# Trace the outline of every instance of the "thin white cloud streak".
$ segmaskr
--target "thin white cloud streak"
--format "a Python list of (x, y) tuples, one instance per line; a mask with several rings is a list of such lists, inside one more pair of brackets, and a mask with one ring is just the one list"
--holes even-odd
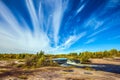
[[(36, 33), (40, 32), (40, 28), (38, 20), (37, 16), (38, 17), (35, 11), (34, 4), (33, 5), (33, 0), (26, 0), (26, 4), (30, 14), (33, 25), (35, 31), (35, 35), (38, 36), (38, 34)], [(42, 21), (41, 20), (41, 22), (42, 22)]]
[[(53, 16), (53, 23), (52, 21), (54, 32), (54, 40), (56, 47), (59, 39), (58, 38), (59, 31), (61, 24), (62, 17), (65, 9), (66, 9), (67, 3), (68, 2), (64, 3), (65, 5), (62, 4), (62, 0), (56, 0), (58, 1), (54, 1), (54, 5), (55, 3), (54, 8), (55, 8), (52, 16)], [(51, 4), (52, 4), (52, 3), (51, 2)]]
[(59, 3), (55, 6), (56, 8), (53, 14), (53, 25), (54, 33), (54, 37), (55, 45), (57, 45), (58, 39), (58, 35), (61, 21), (63, 12), (62, 9), (62, 2), (60, 1), (57, 2)]
[(77, 14), (81, 12), (85, 6), (87, 4), (82, 4), (84, 5), (80, 6), (76, 13)]
[(104, 28), (91, 34), (86, 38), (88, 38), (92, 37), (108, 29), (106, 28)]
[(99, 28), (104, 24), (105, 20), (101, 20), (103, 21), (99, 20), (96, 16), (95, 18), (95, 15), (93, 15), (85, 22), (84, 27), (87, 28), (91, 28), (95, 30)]
[[(104, 7), (103, 7), (101, 12), (98, 14), (100, 15), (96, 14), (99, 16), (103, 15), (110, 11), (111, 12), (111, 10), (116, 8), (120, 6), (120, 0), (107, 0), (106, 6), (105, 4)], [(109, 18), (111, 17), (109, 16), (108, 16)], [(101, 10), (101, 9), (100, 8), (100, 10)], [(112, 15), (113, 14), (111, 14), (111, 15)]]
[(75, 16), (83, 10), (86, 5), (87, 5), (88, 1), (84, 2), (84, 0), (81, 0), (80, 4), (81, 6), (77, 9), (76, 14)]
[(85, 44), (89, 44), (95, 41), (95, 38), (93, 38), (89, 39), (89, 40), (85, 42)]
[(99, 21), (96, 19), (92, 19), (91, 21), (91, 18), (87, 25), (94, 28), (94, 30), (98, 29), (99, 27), (103, 25), (103, 21)]
[[(111, 22), (109, 22), (105, 22), (108, 20), (109, 21), (109, 19), (110, 19), (112, 18), (110, 17), (115, 14), (116, 16), (118, 12), (117, 12), (113, 14), (111, 14), (111, 16), (109, 16), (101, 20), (100, 17), (101, 16), (107, 13), (108, 12), (110, 11), (108, 10), (114, 9), (112, 8), (119, 7), (120, 5), (120, 0), (108, 0), (106, 3), (106, 5), (103, 5), (99, 6), (97, 10), (95, 10), (95, 12), (85, 21), (83, 25), (85, 28), (89, 28), (89, 27), (95, 30), (101, 27), (102, 25), (103, 27), (105, 23), (105, 25), (109, 23)], [(102, 11), (100, 13), (100, 11), (102, 7)], [(104, 6), (104, 7), (103, 8), (103, 6)], [(117, 22), (117, 24), (118, 24), (118, 23)]]
[(97, 22), (94, 28), (95, 30), (99, 28), (99, 27), (103, 25), (103, 21), (99, 21), (101, 22)]
[[(18, 22), (17, 22), (15, 18), (12, 14), (10, 10), (0, 1), (0, 11), (1, 9), (0, 13), (1, 17), (7, 22), (8, 25), (9, 23), (9, 28), (12, 28), (13, 31), (17, 33), (15, 34), (19, 34), (21, 37), (20, 33), (21, 35), (22, 31), (21, 33), (22, 29), (20, 27), (18, 31), (18, 28), (20, 26)], [(6, 13), (7, 13), (7, 14), (6, 15)], [(2, 25), (2, 27), (3, 27), (3, 26)], [(4, 28), (5, 28), (5, 27), (4, 26)]]
[(68, 48), (74, 44), (79, 40), (86, 35), (86, 32), (83, 32), (78, 35), (72, 35), (68, 37), (64, 43), (54, 48), (53, 48), (47, 52), (55, 53), (54, 52), (58, 53), (62, 53), (60, 52), (65, 53), (63, 52), (67, 53), (63, 50), (69, 49)]
[(46, 0), (45, 0), (45, 4), (49, 5), (47, 6), (52, 6), (49, 8), (53, 11), (51, 12), (50, 13), (50, 14), (45, 22), (44, 18), (44, 14), (42, 10), (42, 6), (40, 2), (39, 9), (39, 15), (40, 27), (44, 26), (43, 25), (44, 22), (46, 26), (46, 31), (47, 33), (48, 29), (52, 28), (53, 32), (52, 30), (53, 34), (51, 35), (53, 35), (53, 39), (56, 47), (57, 47), (57, 44), (59, 40), (58, 36), (59, 38), (59, 31), (61, 24), (62, 18), (65, 10), (67, 9), (68, 1), (61, 2), (63, 1), (61, 0), (56, 0), (58, 1), (50, 0), (52, 1)]
[(43, 31), (44, 27), (43, 29), (44, 20), (44, 16), (41, 3), (40, 1), (39, 6), (39, 10), (38, 15), (39, 25), (41, 25), (37, 27), (40, 27)]
[(69, 38), (60, 46), (64, 49), (65, 48), (68, 48), (72, 45), (77, 41), (86, 35), (86, 32), (83, 32), (78, 35), (73, 35), (69, 36)]

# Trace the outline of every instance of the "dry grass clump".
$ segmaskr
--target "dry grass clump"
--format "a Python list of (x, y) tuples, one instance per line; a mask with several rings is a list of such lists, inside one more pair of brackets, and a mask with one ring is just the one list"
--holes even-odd
[(25, 75), (21, 75), (19, 76), (18, 77), (18, 78), (23, 79), (27, 79), (29, 78)]

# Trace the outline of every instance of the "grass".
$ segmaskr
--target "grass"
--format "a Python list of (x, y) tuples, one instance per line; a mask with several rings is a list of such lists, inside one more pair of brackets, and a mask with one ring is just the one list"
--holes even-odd
[(25, 62), (25, 60), (23, 59), (21, 59), (17, 62)]
[(61, 74), (68, 74), (68, 72), (61, 72)]
[(21, 75), (19, 76), (18, 77), (18, 78), (23, 79), (27, 79), (29, 78), (25, 75)]

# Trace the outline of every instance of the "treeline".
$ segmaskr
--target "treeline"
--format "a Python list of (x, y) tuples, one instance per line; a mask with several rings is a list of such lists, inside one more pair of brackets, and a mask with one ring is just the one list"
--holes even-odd
[(38, 52), (36, 53), (38, 54), (27, 54), (25, 53), (21, 54), (23, 53), (19, 54), (0, 54), (0, 60), (7, 60), (11, 59), (9, 60), (14, 59), (20, 60), (21, 63), (21, 61), (25, 63), (23, 64), (17, 64), (13, 63), (9, 65), (20, 67), (28, 67), (29, 68), (34, 67), (34, 68), (46, 66), (58, 66), (58, 64), (57, 63), (53, 63), (52, 58), (52, 57), (48, 55), (44, 55), (46, 54), (42, 51)]
[(120, 51), (119, 51), (115, 49), (112, 49), (108, 51), (107, 50), (103, 51), (95, 52), (87, 52), (89, 51), (83, 52), (79, 54), (81, 62), (84, 63), (90, 62), (89, 61), (89, 59), (92, 58), (109, 58), (120, 57)]
[(81, 63), (85, 63), (89, 62), (89, 59), (92, 58), (109, 58), (109, 57), (111, 58), (116, 57), (120, 57), (120, 51), (115, 49), (112, 49), (108, 51), (107, 50), (103, 51), (95, 52), (91, 52), (87, 51), (79, 53), (75, 53), (63, 54), (55, 54), (57, 55), (50, 54), (46, 54), (42, 51), (38, 52), (35, 54), (29, 54), (25, 53), (19, 54), (0, 54), (0, 60), (9, 59), (25, 59), (26, 61), (26, 65), (32, 66), (33, 65), (37, 66), (39, 65), (43, 66), (46, 65), (44, 66), (51, 65), (55, 65), (57, 64), (53, 64), (52, 61), (53, 58), (66, 58), (74, 60), (80, 60)]
[(6, 53), (1, 53), (0, 56), (0, 60), (3, 59), (1, 60), (6, 59), (23, 59), (27, 56), (31, 56), (35, 54), (31, 54), (25, 53), (16, 54), (10, 53), (12, 54)]
[(66, 55), (67, 54), (57, 55), (56, 54), (57, 57), (62, 56), (60, 57), (64, 57), (74, 60), (80, 60), (81, 63), (89, 63), (89, 59), (94, 58), (109, 58), (120, 57), (120, 51), (115, 49), (111, 49), (111, 50), (106, 51), (108, 50), (96, 52), (91, 52), (87, 51), (79, 53), (80, 54), (74, 53), (70, 53)]

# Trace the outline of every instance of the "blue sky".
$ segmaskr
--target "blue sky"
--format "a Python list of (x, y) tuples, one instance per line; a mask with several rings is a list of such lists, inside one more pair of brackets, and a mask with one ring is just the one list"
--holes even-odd
[(0, 53), (16, 53), (16, 52), (20, 53), (22, 52), (33, 53), (37, 52), (41, 50), (45, 51), (47, 53), (65, 53), (74, 52), (89, 51), (93, 51), (108, 50), (114, 48), (120, 50), (120, 0), (0, 0)]

